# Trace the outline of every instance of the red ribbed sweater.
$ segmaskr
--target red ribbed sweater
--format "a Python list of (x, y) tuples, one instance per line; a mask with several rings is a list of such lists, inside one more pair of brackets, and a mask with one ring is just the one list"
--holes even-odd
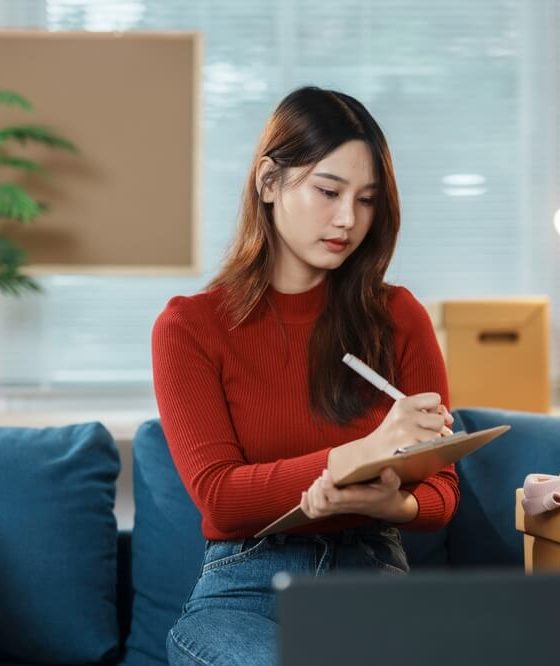
[[(186, 488), (202, 515), (202, 532), (207, 539), (233, 539), (249, 537), (300, 502), (301, 494), (325, 469), (330, 448), (365, 436), (380, 424), (393, 403), (385, 396), (363, 416), (344, 427), (314, 418), (309, 407), (307, 380), (307, 350), (310, 331), (325, 302), (325, 282), (301, 294), (283, 294), (269, 287), (265, 298), (242, 325), (230, 331), (220, 308), (222, 289), (214, 289), (189, 297), (173, 297), (155, 322), (152, 340), (154, 384), (162, 425), (174, 463)], [(423, 306), (404, 287), (392, 287), (389, 302), (395, 326), (395, 358), (399, 388), (407, 395), (431, 390), (441, 394), (443, 403), (448, 405), (448, 388), (444, 364), (430, 320)], [(419, 512), (415, 520), (398, 526), (407, 529), (431, 530), (440, 528), (452, 517), (458, 502), (458, 481), (453, 465), (423, 482), (406, 487), (418, 500)], [(293, 530), (299, 532), (322, 532), (368, 524), (366, 516), (346, 515), (333, 517)]]

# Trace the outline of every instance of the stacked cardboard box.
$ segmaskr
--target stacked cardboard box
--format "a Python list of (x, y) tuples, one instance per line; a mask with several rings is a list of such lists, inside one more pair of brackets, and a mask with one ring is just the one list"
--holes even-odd
[(449, 378), (452, 407), (483, 406), (546, 413), (550, 410), (549, 343), (549, 298), (536, 296), (501, 299), (443, 301), (443, 325), (446, 335), (446, 345), (445, 354)]
[(516, 529), (524, 533), (524, 540), (525, 572), (530, 573), (537, 571), (560, 571), (560, 509), (533, 516), (525, 514), (522, 505), (523, 489), (519, 488), (516, 492)]

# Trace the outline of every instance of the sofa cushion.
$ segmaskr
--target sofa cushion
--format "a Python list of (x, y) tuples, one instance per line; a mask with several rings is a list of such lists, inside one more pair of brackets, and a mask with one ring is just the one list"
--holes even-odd
[(448, 531), (448, 544), (450, 563), (461, 566), (523, 565), (523, 535), (515, 530), (515, 490), (522, 486), (527, 474), (537, 472), (556, 474), (560, 473), (560, 418), (523, 412), (479, 408), (458, 410), (468, 432), (505, 424), (510, 424), (512, 430), (457, 463), (460, 480), (461, 500), (457, 514), (450, 523)]
[(110, 433), (98, 422), (55, 428), (0, 428), (0, 661), (70, 664), (93, 662), (113, 656), (117, 650), (119, 638), (116, 608), (116, 555), (117, 527), (113, 512), (116, 478), (120, 469), (118, 452)]
[(132, 666), (155, 666), (167, 663), (166, 644), (167, 632), (179, 617), (183, 605), (200, 572), (204, 548), (200, 525), (200, 514), (190, 499), (174, 467), (159, 421), (153, 420), (142, 424), (135, 436), (133, 444), (133, 458), (135, 521), (132, 537), (132, 581), (134, 592), (131, 632), (126, 644), (125, 664)]

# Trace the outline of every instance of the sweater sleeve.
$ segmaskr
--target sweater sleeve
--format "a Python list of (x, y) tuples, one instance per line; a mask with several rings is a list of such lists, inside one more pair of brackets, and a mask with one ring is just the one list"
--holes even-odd
[[(445, 363), (429, 316), (423, 305), (405, 288), (399, 287), (393, 299), (393, 310), (399, 332), (396, 341), (396, 350), (399, 357), (397, 385), (407, 395), (425, 392), (436, 392), (440, 394), (442, 402), (449, 410), (449, 391)], [(402, 488), (412, 493), (417, 500), (419, 509), (415, 519), (407, 523), (398, 525), (401, 529), (424, 531), (436, 530), (448, 523), (457, 509), (459, 498), (458, 478), (453, 464), (420, 483), (407, 485)]]
[(203, 516), (203, 531), (207, 538), (228, 539), (240, 538), (254, 533), (299, 503), (302, 490), (308, 487), (326, 467), (330, 447), (297, 457), (250, 465), (245, 458), (230, 417), (220, 377), (220, 360), (213, 343), (212, 328), (192, 299), (175, 297), (155, 321), (152, 336), (152, 351), (155, 394), (163, 428), (173, 460), (184, 485)]

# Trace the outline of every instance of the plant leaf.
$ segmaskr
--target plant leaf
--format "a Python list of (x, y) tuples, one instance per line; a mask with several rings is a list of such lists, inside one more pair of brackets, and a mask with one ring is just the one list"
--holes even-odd
[(17, 185), (12, 183), (0, 184), (0, 218), (5, 218), (27, 224), (33, 221), (35, 217), (44, 210), (44, 206), (27, 194), (24, 189)]
[(61, 149), (76, 153), (78, 149), (73, 143), (59, 136), (49, 128), (44, 126), (30, 125), (19, 125), (6, 127), (0, 130), (0, 145), (11, 139), (16, 140), (25, 145), (26, 141), (41, 143), (50, 147)]
[(41, 286), (34, 280), (30, 277), (22, 273), (18, 270), (11, 271), (5, 270), (5, 268), (0, 262), (0, 291), (9, 295), (20, 296), (26, 291), (32, 291), (41, 292), (42, 290)]
[(7, 166), (23, 170), (30, 172), (44, 172), (47, 170), (42, 165), (36, 162), (29, 160), (21, 158), (10, 157), (10, 156), (0, 154), (0, 166)]
[(24, 110), (31, 111), (33, 107), (29, 101), (17, 93), (13, 91), (9, 90), (4, 90), (0, 89), (0, 103), (8, 105), (18, 106)]
[(4, 264), (16, 267), (18, 267), (24, 263), (26, 259), (26, 254), (24, 250), (19, 247), (12, 241), (5, 237), (0, 235), (0, 264)]
[(20, 273), (19, 272), (11, 276), (6, 276), (1, 273), (1, 267), (0, 270), (0, 291), (9, 294), (9, 295), (20, 296), (26, 291), (32, 291), (41, 292), (43, 291), (40, 285), (30, 277)]
[(20, 272), (20, 269), (26, 258), (26, 253), (7, 238), (0, 236), (0, 291), (10, 295), (18, 296), (27, 291), (42, 291), (40, 285), (30, 277)]

